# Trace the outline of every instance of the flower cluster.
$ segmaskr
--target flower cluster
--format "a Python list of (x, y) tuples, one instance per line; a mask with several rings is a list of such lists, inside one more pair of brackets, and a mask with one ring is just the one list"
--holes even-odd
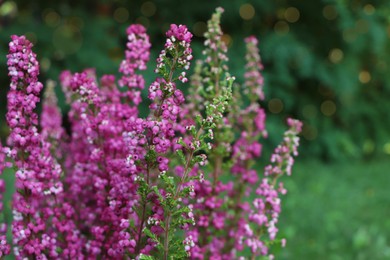
[(245, 77), (246, 80), (245, 85), (248, 88), (243, 91), (248, 95), (250, 93), (249, 97), (258, 98), (261, 100), (264, 100), (264, 93), (263, 91), (264, 79), (260, 71), (263, 70), (263, 66), (261, 63), (261, 61), (258, 48), (257, 49), (258, 41), (254, 36), (250, 36), (245, 39), (247, 46), (248, 52), (247, 50), (246, 59), (247, 61)]
[(136, 106), (141, 103), (141, 91), (144, 87), (145, 81), (142, 75), (134, 73), (138, 70), (144, 70), (148, 67), (146, 65), (149, 60), (149, 56), (150, 50), (151, 45), (149, 41), (149, 37), (146, 33), (146, 29), (142, 26), (137, 24), (135, 24), (128, 27), (127, 32), (128, 38), (127, 49), (125, 52), (125, 58), (120, 65), (119, 71), (123, 74), (121, 79), (118, 82), (119, 86), (122, 87), (126, 86), (130, 89), (123, 94), (127, 96), (128, 100)]
[[(249, 251), (253, 260), (261, 255), (271, 257), (270, 244), (277, 242), (278, 218), (281, 211), (281, 197), (286, 191), (279, 179), (283, 175), (290, 175), (299, 142), (298, 135), (302, 127), (300, 121), (288, 119), (289, 130), (285, 134), (283, 141), (275, 150), (268, 165), (262, 174), (257, 163), (263, 150), (260, 139), (268, 136), (265, 126), (266, 114), (260, 104), (264, 98), (261, 60), (257, 48), (258, 40), (252, 36), (244, 40), (247, 44), (245, 83), (241, 86), (227, 70), (227, 47), (223, 40), (220, 19), (224, 9), (218, 8), (208, 24), (203, 61), (198, 61), (190, 83), (187, 75), (193, 56), (191, 46), (192, 35), (185, 26), (172, 24), (166, 34), (166, 42), (156, 61), (156, 77), (148, 87), (149, 114), (141, 118), (138, 108), (142, 104), (141, 93), (146, 81), (139, 72), (146, 69), (151, 45), (143, 25), (131, 25), (127, 30), (128, 40), (124, 59), (119, 66), (120, 78), (110, 75), (97, 76), (94, 69), (88, 68), (80, 72), (63, 71), (60, 76), (61, 85), (70, 109), (66, 116), (71, 126), (66, 132), (62, 126), (62, 114), (57, 104), (53, 82), (47, 82), (40, 119), (35, 111), (43, 86), (38, 80), (39, 65), (30, 42), (23, 36), (13, 36), (9, 46), (8, 67), (11, 80), (8, 102), (7, 122), (11, 130), (6, 147), (0, 146), (0, 173), (6, 167), (14, 166), (16, 192), (13, 200), (12, 245), (16, 259), (97, 259), (243, 259)], [(8, 227), (0, 225), (0, 257), (11, 252), (5, 236)], [(183, 84), (191, 85), (187, 97), (181, 88)], [(4, 191), (4, 182), (0, 181), (0, 194)]]

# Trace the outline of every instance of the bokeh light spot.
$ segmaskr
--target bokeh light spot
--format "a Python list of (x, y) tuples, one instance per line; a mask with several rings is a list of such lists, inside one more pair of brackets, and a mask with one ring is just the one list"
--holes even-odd
[(108, 53), (110, 58), (113, 60), (117, 61), (121, 61), (122, 58), (123, 60), (123, 49), (118, 47), (114, 47), (109, 49), (109, 53)]
[(366, 84), (369, 82), (370, 82), (371, 78), (371, 76), (370, 72), (366, 71), (367, 70), (362, 70), (359, 74), (359, 80), (361, 83)]
[(370, 27), (370, 26), (369, 22), (365, 19), (358, 19), (360, 20), (356, 21), (356, 25), (355, 26), (358, 32), (363, 34), (368, 32)]
[(81, 48), (82, 42), (82, 36), (78, 28), (70, 25), (71, 24), (67, 24), (62, 26), (61, 26), (56, 29), (53, 34), (53, 43), (56, 48), (65, 55), (72, 54), (76, 52)]
[(44, 12), (44, 20), (47, 25), (51, 27), (55, 27), (59, 25), (61, 20), (61, 19), (60, 15), (56, 12), (52, 10), (48, 10), (47, 12)]
[(302, 110), (302, 113), (304, 117), (308, 119), (312, 119), (316, 118), (317, 114), (317, 110), (316, 106), (315, 106), (311, 104), (309, 105), (305, 105)]
[(287, 23), (284, 21), (279, 21), (274, 25), (274, 29), (277, 34), (283, 35), (288, 33), (289, 31), (289, 27), (288, 23)]
[(390, 142), (389, 142), (385, 144), (383, 148), (384, 152), (389, 155), (390, 155)]
[(349, 93), (343, 93), (339, 95), (339, 99), (342, 106), (345, 107), (349, 108), (353, 106), (355, 101), (355, 96), (353, 94)]
[(127, 9), (123, 7), (118, 7), (114, 12), (113, 16), (115, 20), (119, 23), (123, 23), (127, 21), (129, 17), (129, 13)]
[(353, 28), (349, 29), (347, 29), (343, 31), (343, 38), (346, 42), (351, 43), (356, 40), (357, 36), (357, 31)]
[(374, 6), (370, 4), (366, 4), (363, 9), (364, 11), (367, 15), (371, 15), (375, 13), (375, 8)]
[(334, 93), (331, 89), (321, 85), (318, 87), (318, 91), (322, 96), (327, 97), (329, 98), (334, 97)]
[(141, 12), (144, 16), (149, 17), (153, 16), (156, 12), (156, 8), (155, 4), (149, 1), (144, 3), (143, 3), (141, 7)]
[(318, 135), (318, 131), (316, 127), (310, 125), (306, 123), (303, 125), (302, 134), (303, 136), (306, 140), (311, 141), (315, 140), (316, 139)]
[(58, 50), (58, 48), (54, 53), (54, 55), (53, 55), (56, 60), (63, 60), (65, 56), (64, 52), (62, 50)]
[[(15, 16), (17, 13), (17, 6), (15, 2), (13, 1), (7, 1), (0, 5), (0, 15), (3, 16)], [(1, 0), (0, 2), (1, 4)]]
[(387, 69), (387, 65), (386, 61), (382, 60), (378, 60), (377, 63), (377, 68), (382, 71), (388, 70)]
[(33, 32), (26, 32), (25, 35), (29, 41), (31, 41), (34, 46), (37, 42), (37, 37), (35, 33)]
[(338, 14), (337, 10), (336, 9), (333, 5), (328, 5), (324, 7), (322, 11), (323, 16), (328, 20), (333, 20), (337, 18)]
[(51, 65), (51, 63), (50, 59), (46, 58), (42, 58), (40, 62), (40, 65), (43, 71), (48, 71)]
[(227, 47), (231, 47), (231, 46), (233, 43), (232, 37), (228, 34), (223, 34), (221, 38), (222, 41), (225, 42), (225, 43)]
[(390, 37), (390, 25), (388, 25), (387, 28), (387, 33), (389, 39)]
[(149, 27), (150, 22), (149, 19), (143, 16), (141, 16), (136, 19), (136, 23), (138, 23), (146, 27), (146, 28)]
[(170, 24), (168, 23), (163, 23), (161, 27), (161, 33), (165, 35), (166, 31), (170, 28)]
[(294, 23), (298, 21), (300, 17), (300, 13), (298, 9), (294, 7), (290, 7), (285, 10), (284, 16), (287, 21), (291, 23)]
[(282, 101), (280, 99), (276, 98), (272, 99), (268, 102), (268, 107), (270, 112), (276, 114), (277, 114), (283, 111), (284, 106)]
[(74, 28), (77, 28), (77, 30), (81, 30), (84, 26), (84, 22), (82, 18), (77, 16), (74, 16), (67, 19), (67, 23), (70, 24), (68, 25)]
[(193, 27), (193, 31), (195, 36), (199, 37), (203, 37), (203, 36), (207, 29), (207, 24), (205, 22), (199, 21), (200, 22), (196, 22)]
[(366, 154), (370, 154), (374, 151), (375, 147), (375, 143), (372, 140), (368, 139), (364, 141), (363, 146), (363, 152)]
[(276, 12), (276, 17), (281, 20), (284, 19), (285, 13), (285, 9), (283, 8), (279, 8)]
[(329, 53), (328, 57), (331, 62), (336, 64), (337, 63), (341, 62), (343, 58), (344, 55), (342, 50), (337, 48), (333, 48), (335, 49), (332, 49)]
[(241, 5), (240, 10), (239, 8), (239, 13), (242, 19), (246, 20), (250, 20), (254, 17), (255, 13), (255, 11), (254, 7), (250, 4), (246, 3), (248, 4), (245, 4)]
[(329, 100), (323, 101), (320, 108), (322, 113), (326, 116), (332, 116), (336, 111), (336, 105), (333, 101)]

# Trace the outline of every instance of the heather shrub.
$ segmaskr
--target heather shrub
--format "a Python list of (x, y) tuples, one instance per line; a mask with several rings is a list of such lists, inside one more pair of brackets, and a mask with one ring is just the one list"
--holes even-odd
[[(11, 83), (7, 97), (8, 103), (7, 122), (11, 131), (6, 145), (0, 148), (0, 169), (14, 167), (16, 193), (13, 198), (12, 243), (8, 244), (5, 237), (7, 225), (1, 224), (0, 256), (9, 254), (12, 246), (15, 258), (62, 259), (235, 259), (249, 257), (256, 260), (260, 256), (274, 258), (269, 247), (276, 242), (284, 245), (285, 240), (277, 237), (277, 225), (281, 207), (281, 196), (287, 192), (279, 178), (284, 175), (290, 175), (299, 140), (298, 135), (302, 126), (298, 120), (287, 119), (288, 129), (263, 171), (259, 169), (258, 161), (262, 152), (260, 140), (268, 135), (265, 126), (266, 115), (260, 104), (264, 98), (261, 60), (257, 49), (258, 41), (252, 36), (245, 39), (247, 45), (245, 83), (237, 84), (227, 68), (227, 47), (221, 38), (220, 17), (223, 10), (218, 8), (208, 23), (203, 58), (196, 62), (193, 75), (187, 76), (193, 58), (191, 44), (192, 35), (185, 26), (172, 24), (166, 34), (166, 42), (157, 59), (156, 78), (148, 87), (149, 115), (140, 118), (138, 107), (143, 102), (141, 92), (146, 84), (140, 71), (146, 70), (151, 45), (145, 28), (141, 25), (132, 25), (127, 29), (128, 39), (124, 58), (119, 67), (121, 78), (117, 80), (114, 75), (103, 75), (99, 79), (92, 68), (79, 73), (65, 71), (60, 74), (60, 83), (70, 109), (68, 115), (71, 129), (69, 134), (62, 127), (62, 118), (54, 91), (55, 83), (48, 82), (44, 92), (41, 117), (35, 111), (43, 86), (38, 80), (39, 65), (31, 43), (23, 36), (13, 36), (9, 45), (8, 66)], [(0, 190), (4, 192), (4, 182), (0, 182)]]

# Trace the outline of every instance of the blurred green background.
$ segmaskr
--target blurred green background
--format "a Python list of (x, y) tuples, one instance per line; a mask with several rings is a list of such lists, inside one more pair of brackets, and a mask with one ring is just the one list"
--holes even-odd
[[(201, 58), (202, 37), (207, 21), (217, 6), (222, 6), (225, 10), (222, 20), (224, 39), (228, 44), (231, 72), (242, 82), (245, 49), (242, 38), (254, 34), (260, 39), (260, 50), (264, 65), (266, 101), (262, 104), (268, 112), (267, 120), (270, 138), (264, 142), (269, 151), (277, 144), (285, 127), (284, 120), (288, 115), (301, 119), (304, 123), (300, 153), (294, 175), (285, 182), (290, 191), (284, 200), (284, 210), (281, 222), (281, 235), (288, 238), (287, 249), (276, 249), (278, 259), (390, 259), (390, 201), (387, 191), (388, 176), (390, 165), (390, 79), (388, 72), (390, 57), (390, 1), (384, 0), (371, 1), (359, 0), (321, 0), (313, 1), (291, 0), (239, 0), (221, 1), (200, 0), (191, 2), (178, 0), (118, 1), (0, 1), (0, 123), (0, 133), (3, 143), (8, 130), (5, 121), (6, 94), (9, 84), (6, 63), (9, 39), (11, 34), (25, 34), (35, 45), (34, 49), (41, 63), (41, 81), (45, 82), (49, 78), (57, 80), (60, 72), (66, 68), (76, 72), (88, 67), (95, 67), (99, 76), (105, 73), (117, 74), (118, 65), (122, 58), (126, 39), (125, 30), (130, 23), (141, 23), (146, 26), (151, 37), (153, 52), (146, 80), (147, 84), (153, 80), (154, 61), (163, 44), (165, 32), (171, 23), (186, 24), (195, 35), (193, 48), (196, 58)], [(64, 112), (66, 108), (62, 98), (60, 102)]]

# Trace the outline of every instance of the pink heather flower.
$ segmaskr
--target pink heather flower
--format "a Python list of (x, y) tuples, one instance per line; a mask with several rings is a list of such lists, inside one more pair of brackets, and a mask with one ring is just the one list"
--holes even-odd
[(101, 98), (99, 94), (99, 90), (96, 84), (96, 82), (94, 78), (86, 71), (85, 71), (81, 73), (75, 73), (72, 78), (70, 82), (70, 86), (72, 90), (72, 91), (76, 91), (81, 97), (81, 100), (90, 104), (98, 105), (101, 101)]
[(126, 75), (133, 74), (135, 69), (140, 70), (146, 70), (146, 65), (149, 60), (149, 56), (151, 44), (150, 45), (149, 37), (146, 33), (146, 28), (139, 24), (134, 24), (127, 28), (128, 40), (127, 47), (129, 49), (125, 51), (126, 58), (121, 64), (119, 71)]
[(9, 244), (8, 244), (6, 240), (6, 236), (4, 235), (0, 235), (0, 257), (4, 257), (5, 255), (9, 255), (11, 250), (11, 248)]
[(145, 81), (142, 75), (135, 74), (137, 70), (146, 70), (146, 65), (149, 60), (150, 53), (150, 49), (151, 45), (149, 41), (149, 37), (146, 33), (146, 29), (141, 25), (135, 24), (128, 27), (127, 30), (128, 38), (127, 49), (125, 52), (125, 59), (121, 62), (119, 70), (123, 75), (121, 79), (118, 82), (121, 87), (127, 86), (129, 88), (123, 95), (127, 97), (134, 105), (138, 105), (142, 101), (140, 89), (141, 91), (144, 87)]
[[(280, 182), (278, 187), (275, 187), (276, 180), (280, 175), (285, 174), (290, 175), (293, 162), (293, 156), (297, 154), (297, 148), (299, 141), (298, 135), (301, 128), (301, 123), (296, 120), (288, 119), (288, 124), (291, 128), (285, 132), (285, 136), (283, 142), (276, 148), (274, 153), (271, 157), (271, 164), (265, 167), (264, 177), (261, 183), (256, 190), (257, 198), (253, 200), (251, 213), (249, 215), (249, 221), (256, 224), (260, 227), (266, 227), (268, 234), (270, 240), (274, 240), (278, 232), (278, 228), (276, 227), (281, 209), (281, 200), (279, 197), (280, 194), (284, 195), (288, 191), (283, 187), (283, 183)], [(256, 249), (253, 253), (263, 254), (268, 251), (260, 251)], [(283, 240), (281, 245), (285, 245), (285, 240)], [(255, 244), (251, 243), (252, 250), (254, 250), (253, 245)]]
[(263, 67), (259, 53), (258, 46), (258, 39), (254, 36), (250, 36), (245, 39), (246, 46), (247, 50), (246, 59), (247, 60), (245, 78), (245, 92), (249, 97), (258, 98), (261, 100), (264, 100), (264, 93), (263, 91), (264, 79), (261, 73)]
[(116, 79), (114, 75), (103, 75), (100, 79), (100, 89), (102, 101), (104, 103), (117, 103), (117, 104), (121, 103), (121, 94), (116, 84)]
[(28, 85), (26, 88), (27, 93), (38, 94), (42, 88), (42, 84), (38, 82), (37, 78), (39, 74), (39, 66), (38, 62), (36, 58), (36, 54), (31, 51), (32, 45), (24, 36), (20, 36), (12, 35), (11, 38), (12, 40), (9, 44), (9, 53), (7, 56), (7, 64), (9, 72), (8, 74), (11, 79), (11, 84), (10, 86), (12, 90), (16, 90), (19, 82), (25, 80)]
[(258, 132), (264, 132), (265, 128), (265, 122), (266, 116), (265, 112), (262, 108), (258, 108), (257, 110), (256, 108), (256, 115), (254, 119), (254, 122)]
[(180, 41), (184, 41), (188, 43), (190, 43), (193, 35), (190, 33), (185, 25), (181, 25), (171, 24), (170, 27), (171, 28), (167, 31), (166, 36), (173, 42), (177, 41), (176, 40)]
[(295, 119), (289, 118), (287, 120), (288, 127), (289, 126), (291, 127), (290, 132), (291, 130), (292, 134), (298, 134), (302, 131), (302, 127), (303, 125), (301, 121)]
[(286, 246), (286, 239), (284, 238), (282, 239), (281, 240), (281, 246), (284, 247)]
[[(215, 13), (213, 14), (211, 19), (208, 22), (208, 30), (205, 34), (206, 41), (203, 44), (207, 47), (203, 53), (206, 57), (205, 62), (211, 65), (211, 74), (219, 74), (220, 69), (216, 67), (215, 61), (221, 62), (227, 62), (228, 58), (226, 54), (227, 52), (227, 48), (226, 44), (222, 39), (223, 33), (221, 29), (220, 22), (220, 18), (225, 9), (217, 8)], [(223, 64), (222, 69), (227, 71), (227, 66)]]
[(62, 71), (59, 77), (60, 82), (61, 84), (62, 90), (65, 95), (66, 101), (69, 105), (70, 104), (72, 100), (71, 99), (72, 93), (71, 86), (70, 86), (73, 75), (72, 74), (69, 70), (64, 70), (66, 71)]
[(291, 129), (285, 132), (284, 137), (283, 143), (276, 147), (274, 152), (271, 156), (271, 162), (274, 163), (265, 167), (265, 176), (278, 175), (285, 173), (291, 176), (292, 166), (294, 162), (293, 156), (299, 155), (297, 149), (299, 145), (299, 139), (298, 135), (302, 129), (302, 124), (300, 121), (288, 118), (287, 122)]
[(55, 85), (55, 81), (48, 81), (47, 86), (45, 90), (44, 100), (43, 105), (40, 124), (42, 129), (42, 137), (48, 141), (52, 140), (58, 142), (64, 137), (64, 130), (62, 127), (62, 115), (60, 110), (57, 105), (58, 101), (54, 89)]
[[(190, 62), (193, 58), (192, 54), (192, 50), (190, 46), (192, 35), (188, 30), (185, 25), (178, 25), (172, 24), (170, 28), (166, 34), (167, 37), (165, 45), (165, 49), (161, 51), (159, 56), (157, 59), (157, 67), (155, 72), (162, 73), (166, 73), (167, 71), (176, 68), (166, 68), (166, 61), (168, 58), (167, 53), (175, 59), (169, 63), (178, 68), (183, 68), (186, 70), (188, 70), (190, 66)], [(178, 79), (184, 83), (188, 81), (185, 73), (181, 73)], [(171, 82), (173, 78), (169, 79), (165, 79)]]

